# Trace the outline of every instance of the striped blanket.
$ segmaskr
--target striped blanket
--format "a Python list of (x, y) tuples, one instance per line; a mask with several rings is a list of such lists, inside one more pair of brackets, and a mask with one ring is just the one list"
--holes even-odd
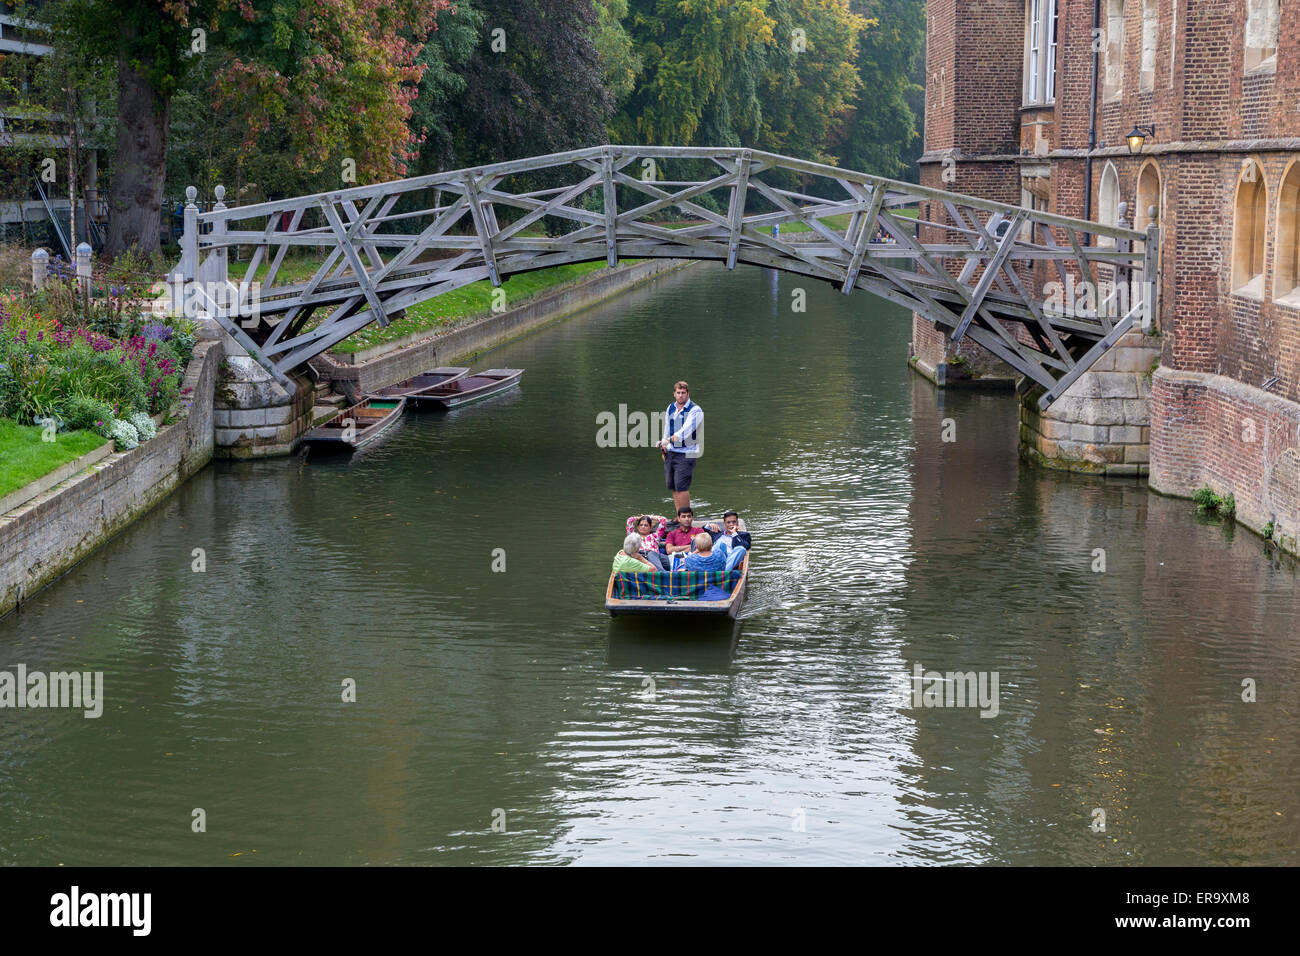
[(611, 596), (615, 599), (626, 600), (651, 599), (686, 600), (697, 600), (709, 586), (720, 587), (730, 593), (740, 579), (741, 573), (738, 569), (730, 572), (719, 571), (639, 572), (621, 572), (616, 575)]

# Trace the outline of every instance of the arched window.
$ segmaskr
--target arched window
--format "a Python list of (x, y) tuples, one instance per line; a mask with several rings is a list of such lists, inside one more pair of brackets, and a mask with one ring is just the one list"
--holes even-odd
[(1265, 71), (1276, 69), (1276, 65), (1280, 12), (1280, 0), (1248, 0), (1244, 44), (1245, 48), (1244, 69), (1248, 72), (1255, 70)]
[(1140, 91), (1150, 91), (1154, 89), (1159, 25), (1157, 0), (1143, 0), (1142, 17)]
[[(1159, 172), (1154, 162), (1149, 162), (1143, 167), (1138, 179), (1133, 220), (1133, 228), (1137, 231), (1145, 231), (1153, 221), (1158, 222), (1161, 199), (1161, 186)], [(1151, 210), (1154, 206), (1157, 215), (1151, 216)]]
[(1288, 304), (1300, 306), (1300, 160), (1291, 164), (1283, 180), (1279, 193), (1277, 231), (1276, 238), (1274, 294), (1275, 298), (1286, 300)]
[(1234, 292), (1260, 297), (1263, 295), (1264, 253), (1267, 199), (1263, 173), (1258, 163), (1250, 160), (1243, 169), (1237, 188), (1234, 217), (1232, 268), (1232, 284)]
[[(1113, 226), (1118, 224), (1119, 214), (1120, 192), (1118, 173), (1113, 163), (1107, 162), (1103, 171), (1099, 187), (1097, 219), (1101, 224)], [(1099, 237), (1099, 243), (1105, 245), (1114, 245), (1113, 237)]]
[(1121, 0), (1107, 0), (1105, 36), (1106, 43), (1104, 60), (1105, 64), (1103, 91), (1103, 99), (1107, 101), (1119, 98), (1123, 90), (1125, 1)]

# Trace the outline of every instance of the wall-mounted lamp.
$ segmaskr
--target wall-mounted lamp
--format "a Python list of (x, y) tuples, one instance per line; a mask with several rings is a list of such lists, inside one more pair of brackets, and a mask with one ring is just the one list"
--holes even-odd
[(1130, 154), (1136, 154), (1140, 153), (1147, 137), (1155, 138), (1155, 126), (1153, 124), (1148, 126), (1143, 126), (1135, 125), (1134, 129), (1126, 136)]

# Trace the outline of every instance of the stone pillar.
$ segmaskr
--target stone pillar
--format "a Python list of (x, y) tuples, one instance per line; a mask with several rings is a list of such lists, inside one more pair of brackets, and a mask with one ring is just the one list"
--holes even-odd
[(1037, 402), (1042, 389), (1033, 389), (1020, 400), (1020, 453), (1030, 460), (1052, 469), (1112, 476), (1136, 476), (1149, 474), (1152, 375), (1161, 355), (1161, 337), (1134, 330), (1125, 334), (1047, 410), (1040, 413)]
[(92, 258), (93, 250), (88, 243), (83, 242), (76, 246), (74, 254), (78, 293), (82, 301), (83, 307), (88, 310), (91, 296), (93, 271), (92, 270)]
[(32, 254), (31, 258), (32, 280), (34, 289), (39, 290), (44, 288), (48, 275), (49, 253), (43, 248), (37, 248)]
[[(214, 458), (245, 459), (288, 455), (294, 450), (300, 438), (313, 424), (314, 387), (306, 375), (297, 375), (298, 388), (293, 398), (252, 358), (241, 350), (236, 354), (228, 353), (219, 370), (215, 394), (213, 419), (215, 444)], [(223, 344), (227, 345), (234, 340), (223, 335)]]

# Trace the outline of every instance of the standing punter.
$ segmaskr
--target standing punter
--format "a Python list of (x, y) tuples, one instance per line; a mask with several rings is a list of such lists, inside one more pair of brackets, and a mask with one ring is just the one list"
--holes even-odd
[(695, 465), (701, 453), (703, 410), (690, 400), (688, 382), (678, 381), (674, 387), (675, 402), (669, 405), (666, 411), (662, 441), (658, 442), (665, 465), (666, 488), (672, 493), (675, 509), (690, 508), (689, 490)]

